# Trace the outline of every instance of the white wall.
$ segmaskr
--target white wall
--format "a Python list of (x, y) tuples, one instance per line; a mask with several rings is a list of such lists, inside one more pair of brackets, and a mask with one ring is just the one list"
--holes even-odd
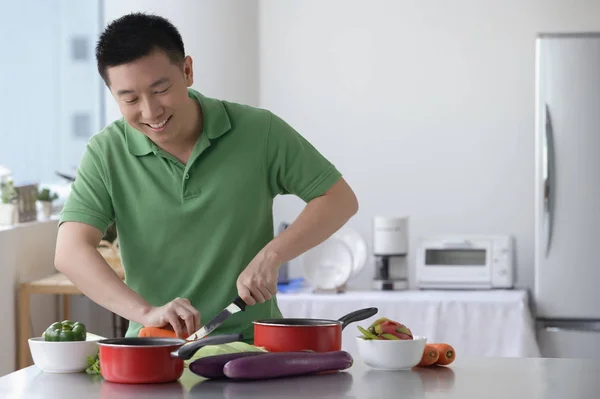
[[(506, 233), (514, 235), (517, 243), (518, 285), (533, 288), (534, 182), (534, 40), (537, 31), (600, 30), (600, 1), (542, 0), (368, 1), (314, 0), (292, 1), (260, 0), (260, 104), (284, 117), (340, 168), (358, 195), (361, 209), (348, 226), (358, 229), (371, 245), (371, 222), (374, 215), (410, 215), (411, 253), (408, 260), (413, 268), (416, 237), (438, 233)], [(277, 201), (276, 220), (292, 220), (302, 207), (302, 202), (292, 197)], [(350, 285), (361, 287), (369, 284), (374, 268), (370, 264)]]
[[(194, 72), (194, 83), (192, 87), (206, 95), (258, 106), (258, 51), (257, 0), (173, 0), (169, 1), (155, 0), (105, 0), (104, 18), (107, 23), (127, 13), (137, 11), (154, 13), (168, 18), (179, 30), (182, 36), (187, 54), (192, 57)], [(114, 99), (107, 90), (106, 101), (106, 124), (110, 123), (121, 116)]]

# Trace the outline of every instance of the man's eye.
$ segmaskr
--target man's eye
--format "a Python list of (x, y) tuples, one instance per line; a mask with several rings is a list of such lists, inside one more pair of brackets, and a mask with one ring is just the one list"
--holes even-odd
[(159, 94), (164, 93), (170, 88), (168, 87), (163, 90), (161, 91), (157, 91), (154, 93)]
[(125, 103), (130, 104), (134, 103), (138, 100), (136, 99), (132, 99), (130, 100), (124, 100)]

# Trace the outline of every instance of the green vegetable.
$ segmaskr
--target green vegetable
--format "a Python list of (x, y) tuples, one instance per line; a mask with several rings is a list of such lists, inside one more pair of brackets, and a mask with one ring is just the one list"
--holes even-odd
[(369, 331), (359, 326), (357, 326), (359, 330), (360, 331), (362, 332), (364, 336), (360, 338), (362, 338), (367, 340), (374, 339), (376, 340), (379, 339), (376, 335), (373, 334)]
[(88, 366), (85, 370), (87, 374), (94, 375), (101, 375), (100, 370), (99, 354), (98, 353), (94, 356), (91, 356), (87, 358), (87, 362)]
[(251, 352), (268, 352), (263, 348), (259, 347), (242, 342), (237, 342), (231, 342), (231, 343), (215, 345), (208, 345), (201, 348), (192, 356), (192, 358), (184, 362), (186, 368), (191, 363), (196, 360), (204, 357), (230, 353)]
[(55, 322), (48, 327), (42, 335), (46, 341), (85, 341), (86, 339), (87, 333), (85, 325), (81, 323), (68, 320), (60, 322)]

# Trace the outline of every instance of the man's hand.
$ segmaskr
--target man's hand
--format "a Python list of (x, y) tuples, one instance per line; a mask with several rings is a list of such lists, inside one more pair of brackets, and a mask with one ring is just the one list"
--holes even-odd
[(238, 294), (244, 302), (251, 306), (257, 303), (262, 303), (274, 296), (277, 292), (277, 284), (279, 268), (281, 263), (277, 255), (264, 251), (260, 251), (240, 275), (237, 281)]
[(240, 275), (237, 281), (238, 294), (249, 306), (266, 301), (276, 294), (279, 268), (282, 263), (293, 259), (324, 241), (328, 238), (346, 223), (350, 217), (358, 211), (358, 202), (354, 193), (344, 179), (340, 178), (325, 194), (311, 200), (292, 224), (263, 248)]
[(178, 338), (183, 338), (192, 334), (200, 328), (200, 314), (191, 304), (189, 300), (185, 298), (176, 298), (176, 299), (160, 307), (151, 307), (148, 312), (144, 315), (144, 326), (151, 327), (162, 327), (170, 323)]

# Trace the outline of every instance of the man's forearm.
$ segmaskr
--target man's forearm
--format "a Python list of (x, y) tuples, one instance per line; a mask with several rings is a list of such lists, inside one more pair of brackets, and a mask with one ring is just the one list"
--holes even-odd
[(280, 264), (281, 263), (291, 260), (324, 241), (343, 226), (358, 210), (358, 203), (353, 192), (342, 178), (324, 195), (309, 202), (297, 218), (289, 227), (267, 244), (263, 250), (265, 254), (275, 256)]
[(97, 249), (86, 244), (82, 244), (74, 250), (68, 252), (68, 256), (58, 256), (55, 263), (58, 270), (67, 276), (88, 298), (112, 312), (130, 320), (143, 324), (142, 317), (150, 308), (150, 304), (139, 295), (128, 287), (111, 268)]

